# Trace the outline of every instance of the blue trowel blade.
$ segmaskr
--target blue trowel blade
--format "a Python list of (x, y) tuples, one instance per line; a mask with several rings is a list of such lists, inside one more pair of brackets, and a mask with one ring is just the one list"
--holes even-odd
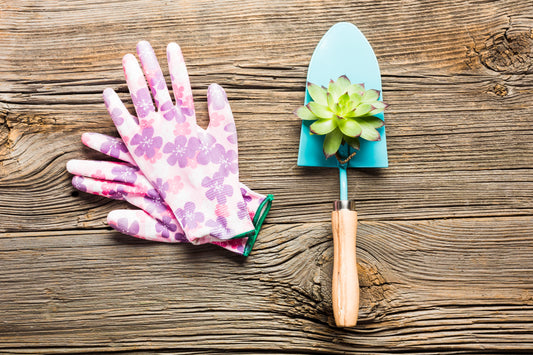
[[(352, 83), (364, 83), (366, 89), (375, 89), (381, 91), (381, 75), (376, 57), (368, 41), (357, 27), (351, 23), (341, 22), (331, 27), (319, 42), (312, 56), (308, 69), (307, 82), (327, 87), (331, 79), (335, 80), (342, 75), (346, 75)], [(338, 162), (335, 157), (325, 158), (322, 147), (324, 136), (316, 135), (310, 135), (309, 127), (312, 122), (302, 121), (298, 160), (298, 166), (338, 167)], [(388, 167), (388, 160), (386, 144), (385, 126), (378, 129), (382, 139), (377, 142), (371, 142), (360, 138), (361, 146), (355, 157), (349, 161), (348, 167), (375, 168)], [(311, 100), (306, 89), (305, 105)], [(384, 119), (383, 113), (377, 115), (377, 117)]]

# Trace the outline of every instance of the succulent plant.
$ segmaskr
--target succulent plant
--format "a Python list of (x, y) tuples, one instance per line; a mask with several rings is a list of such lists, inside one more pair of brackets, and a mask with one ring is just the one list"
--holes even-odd
[(374, 115), (383, 112), (388, 105), (379, 100), (380, 91), (372, 89), (366, 90), (363, 84), (352, 84), (345, 74), (335, 81), (331, 80), (327, 88), (309, 82), (307, 89), (313, 101), (304, 106), (299, 107), (294, 113), (303, 120), (315, 120), (310, 126), (310, 134), (325, 135), (323, 150), (326, 158), (336, 154), (341, 145), (345, 143), (358, 151), (360, 145), (359, 138), (371, 141), (380, 141), (380, 135), (377, 129), (383, 126), (384, 122)]

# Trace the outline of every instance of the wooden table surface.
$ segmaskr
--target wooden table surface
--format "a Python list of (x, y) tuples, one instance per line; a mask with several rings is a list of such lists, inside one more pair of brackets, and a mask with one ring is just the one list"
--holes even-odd
[[(65, 353), (87, 352), (256, 353), (492, 353), (533, 351), (533, 3), (529, 0), (487, 1), (321, 1), (317, 0), (233, 1), (58, 1), (4, 0), (0, 2), (0, 294), (0, 352)], [(147, 242), (119, 234), (105, 224), (106, 214), (127, 204), (75, 191), (64, 166), (69, 159), (103, 158), (81, 145), (80, 136), (86, 130), (117, 135), (103, 104), (102, 90), (112, 86), (130, 105), (120, 59), (142, 39), (150, 41), (159, 57), (164, 59), (167, 42), (180, 43), (189, 68), (200, 124), (207, 125), (206, 88), (213, 81), (226, 88), (238, 128), (241, 180), (258, 192), (275, 194), (274, 204), (250, 258), (241, 258), (214, 246), (190, 246)], [(337, 170), (304, 168), (296, 166), (300, 121), (291, 113), (303, 102), (307, 66), (315, 45), (330, 26), (339, 21), (351, 21), (361, 29), (375, 50), (382, 72), (384, 100), (390, 104), (386, 117), (390, 168), (349, 170), (349, 187), (360, 217), (357, 254), (361, 292), (360, 321), (356, 328), (339, 329), (334, 326), (331, 303), (332, 241), (329, 219), (332, 201), (339, 195)]]

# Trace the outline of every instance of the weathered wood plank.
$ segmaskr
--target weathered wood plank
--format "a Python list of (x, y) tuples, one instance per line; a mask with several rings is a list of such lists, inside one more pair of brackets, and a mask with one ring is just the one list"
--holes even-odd
[(53, 352), (68, 346), (70, 351), (154, 349), (204, 349), (295, 352), (343, 352), (394, 351), (391, 345), (401, 346), (404, 351), (480, 350), (487, 351), (501, 348), (525, 350), (533, 346), (531, 335), (533, 287), (529, 281), (532, 270), (533, 246), (530, 240), (532, 229), (529, 217), (492, 219), (361, 223), (358, 236), (359, 271), (361, 286), (361, 318), (357, 328), (341, 330), (333, 326), (330, 296), (332, 249), (330, 226), (326, 223), (270, 225), (262, 233), (252, 256), (245, 260), (210, 246), (198, 247), (141, 242), (109, 231), (42, 232), (27, 236), (21, 232), (0, 234), (0, 259), (2, 291), (0, 295), (0, 350), (9, 351), (30, 347), (37, 352)]

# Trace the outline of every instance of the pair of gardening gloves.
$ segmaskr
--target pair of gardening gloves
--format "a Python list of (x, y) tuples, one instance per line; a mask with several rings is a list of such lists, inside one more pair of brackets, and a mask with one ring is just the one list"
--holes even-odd
[(122, 62), (128, 87), (137, 116), (130, 114), (114, 90), (106, 89), (103, 94), (105, 104), (122, 139), (95, 133), (84, 133), (81, 140), (85, 145), (120, 161), (104, 161), (72, 160), (67, 163), (67, 170), (73, 175), (72, 184), (78, 190), (118, 200), (125, 200), (139, 209), (113, 210), (106, 216), (109, 226), (127, 235), (160, 242), (201, 244), (212, 243), (244, 256), (249, 255), (272, 201), (272, 195), (265, 196), (254, 192), (239, 181), (237, 139), (235, 123), (225, 92), (219, 85), (213, 84), (208, 87), (207, 98), (210, 121), (207, 129), (202, 129), (196, 122), (191, 86), (180, 47), (175, 42), (167, 46), (167, 57), (175, 102), (173, 102), (153, 49), (147, 41), (138, 42), (137, 51), (142, 68), (133, 54), (125, 55)]

